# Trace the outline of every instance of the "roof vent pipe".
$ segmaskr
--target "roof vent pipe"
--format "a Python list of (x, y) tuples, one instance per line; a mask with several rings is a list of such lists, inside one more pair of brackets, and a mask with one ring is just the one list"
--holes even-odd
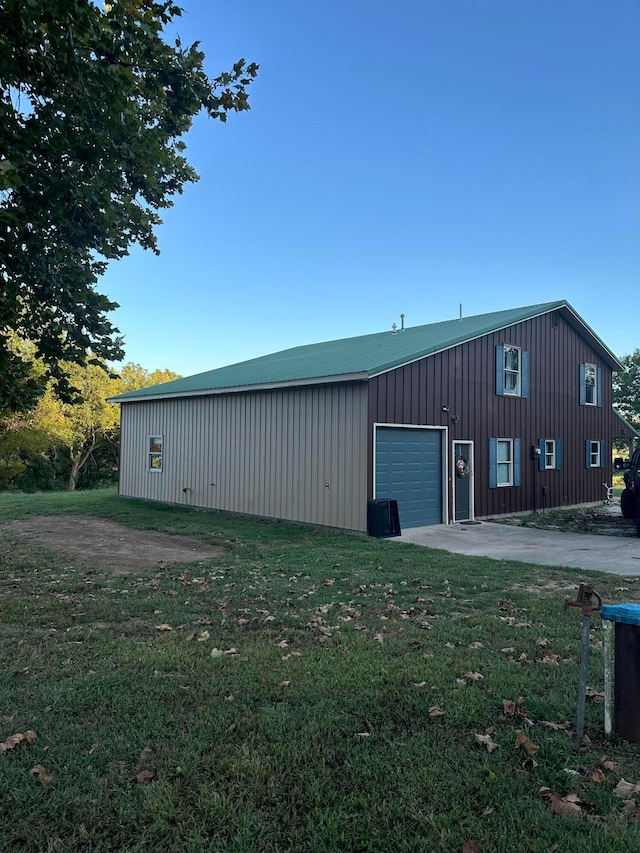
[(404, 331), (405, 329), (405, 315), (404, 313), (400, 315), (401, 321), (401, 331)]
[(459, 305), (459, 320), (462, 320), (463, 314), (463, 307), (461, 302)]
[(392, 325), (392, 334), (396, 334), (397, 332), (397, 324), (394, 322)]

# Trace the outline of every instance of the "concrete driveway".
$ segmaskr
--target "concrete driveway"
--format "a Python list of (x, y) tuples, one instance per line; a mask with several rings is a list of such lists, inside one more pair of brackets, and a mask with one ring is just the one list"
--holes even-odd
[(626, 576), (640, 576), (640, 539), (600, 535), (576, 534), (516, 527), (488, 522), (474, 522), (467, 524), (436, 525), (408, 529), (392, 541), (409, 542), (454, 553), (548, 565), (603, 571)]

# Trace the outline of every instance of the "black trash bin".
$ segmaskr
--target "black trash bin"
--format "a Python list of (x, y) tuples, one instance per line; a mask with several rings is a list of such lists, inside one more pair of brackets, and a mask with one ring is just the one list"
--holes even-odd
[(400, 525), (397, 501), (390, 499), (375, 499), (367, 501), (367, 528), (369, 536), (382, 537), (397, 536), (401, 535)]
[(614, 732), (630, 742), (640, 742), (640, 604), (624, 603), (616, 605), (604, 605), (600, 612), (601, 617), (614, 623), (615, 627), (614, 702)]

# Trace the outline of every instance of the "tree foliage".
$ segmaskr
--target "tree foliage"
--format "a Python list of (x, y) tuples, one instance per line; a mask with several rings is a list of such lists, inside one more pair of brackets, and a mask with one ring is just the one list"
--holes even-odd
[[(166, 370), (147, 371), (138, 364), (124, 364), (119, 374), (109, 375), (102, 366), (93, 364), (81, 365), (69, 363), (63, 366), (73, 386), (78, 389), (80, 396), (72, 402), (59, 398), (52, 380), (31, 410), (12, 414), (0, 419), (0, 489), (20, 488), (27, 491), (56, 489), (63, 485), (73, 491), (84, 477), (85, 486), (89, 480), (85, 472), (92, 467), (95, 481), (101, 483), (110, 481), (117, 472), (119, 428), (119, 406), (107, 402), (107, 398), (128, 391), (179, 378), (179, 374)], [(38, 373), (37, 359), (31, 368)]]
[(165, 30), (182, 11), (172, 0), (115, 0), (101, 7), (90, 0), (0, 0), (0, 410), (27, 408), (41, 389), (29, 374), (29, 367), (7, 340), (10, 331), (35, 344), (36, 350), (62, 396), (68, 398), (70, 386), (63, 368), (64, 361), (83, 365), (89, 360), (119, 360), (123, 357), (122, 340), (107, 316), (117, 305), (94, 289), (109, 260), (125, 257), (133, 243), (158, 253), (154, 228), (161, 220), (157, 212), (172, 205), (172, 197), (198, 177), (184, 156), (183, 136), (200, 110), (224, 122), (228, 112), (248, 110), (247, 87), (258, 68), (240, 59), (230, 71), (210, 80), (203, 69), (204, 56), (197, 43), (187, 47), (164, 39)]
[(613, 400), (614, 404), (623, 417), (636, 427), (640, 429), (640, 349), (637, 349), (632, 353), (619, 359), (625, 370), (613, 374)]

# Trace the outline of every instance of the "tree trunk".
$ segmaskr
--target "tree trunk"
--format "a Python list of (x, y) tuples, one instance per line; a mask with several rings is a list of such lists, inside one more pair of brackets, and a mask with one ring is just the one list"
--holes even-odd
[(93, 433), (89, 446), (85, 452), (81, 448), (75, 452), (73, 448), (70, 448), (70, 457), (72, 464), (71, 470), (67, 487), (69, 491), (74, 491), (76, 488), (78, 476), (81, 470), (85, 465), (97, 443), (97, 437)]
[(76, 488), (77, 480), (81, 467), (81, 452), (74, 453), (72, 450), (70, 456), (72, 464), (67, 487), (69, 491), (74, 491)]

